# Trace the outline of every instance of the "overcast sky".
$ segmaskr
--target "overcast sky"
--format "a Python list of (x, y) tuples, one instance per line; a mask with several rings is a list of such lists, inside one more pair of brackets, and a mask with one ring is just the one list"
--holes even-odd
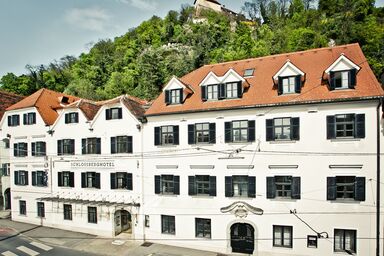
[[(0, 77), (9, 72), (13, 72), (19, 75), (26, 72), (25, 68), (26, 64), (34, 65), (47, 64), (66, 55), (77, 55), (88, 50), (89, 43), (96, 42), (100, 39), (111, 38), (125, 34), (128, 30), (155, 15), (163, 17), (171, 10), (180, 10), (182, 4), (188, 4), (193, 5), (194, 0), (0, 0)], [(226, 7), (235, 11), (239, 11), (246, 0), (220, 0)], [(384, 0), (377, 0), (377, 6), (384, 6)]]

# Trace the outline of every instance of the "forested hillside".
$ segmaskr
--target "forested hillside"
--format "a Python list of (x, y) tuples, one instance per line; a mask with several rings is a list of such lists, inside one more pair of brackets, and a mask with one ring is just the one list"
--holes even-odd
[(164, 84), (174, 75), (181, 76), (205, 64), (255, 57), (327, 46), (331, 40), (337, 45), (355, 42), (359, 43), (377, 77), (384, 72), (384, 8), (375, 8), (373, 0), (254, 0), (246, 2), (242, 11), (249, 21), (234, 20), (227, 16), (212, 12), (203, 13), (208, 21), (201, 23), (192, 23), (194, 11), (193, 7), (183, 6), (180, 11), (170, 11), (164, 19), (155, 16), (123, 35), (112, 40), (101, 40), (93, 45), (88, 53), (83, 53), (78, 57), (66, 56), (57, 61), (45, 65), (27, 66), (28, 73), (20, 76), (9, 73), (0, 79), (1, 89), (24, 95), (28, 95), (43, 87), (95, 100), (110, 98), (125, 93), (151, 100), (156, 97)]

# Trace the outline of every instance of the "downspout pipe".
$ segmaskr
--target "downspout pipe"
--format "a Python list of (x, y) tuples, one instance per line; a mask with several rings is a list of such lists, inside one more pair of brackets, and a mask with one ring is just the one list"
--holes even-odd
[(380, 148), (380, 137), (381, 139), (380, 133), (381, 113), (380, 108), (382, 104), (383, 100), (384, 99), (380, 99), (379, 103), (376, 110), (377, 118), (377, 129), (376, 133), (377, 137), (377, 162), (376, 193), (376, 256), (380, 256), (380, 199), (381, 201), (380, 194), (380, 187), (381, 183), (380, 170), (380, 153), (381, 155)]

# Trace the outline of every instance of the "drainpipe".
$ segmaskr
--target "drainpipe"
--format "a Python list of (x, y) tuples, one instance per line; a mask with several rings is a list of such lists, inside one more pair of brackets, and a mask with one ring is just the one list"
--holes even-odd
[(381, 183), (380, 182), (381, 180), (380, 173), (380, 128), (381, 114), (380, 107), (382, 104), (382, 99), (380, 99), (377, 108), (377, 132), (376, 130), (377, 136), (377, 167), (376, 188), (376, 238), (376, 256), (380, 256), (380, 187)]

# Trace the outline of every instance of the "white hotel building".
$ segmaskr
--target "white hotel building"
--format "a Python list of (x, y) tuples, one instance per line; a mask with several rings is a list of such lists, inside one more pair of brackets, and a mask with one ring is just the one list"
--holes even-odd
[[(383, 243), (376, 235), (383, 230), (383, 221), (379, 203), (384, 193), (376, 186), (384, 181), (379, 177), (381, 164), (380, 155), (383, 135), (381, 101), (384, 93), (357, 44), (348, 45), (203, 66), (179, 79), (175, 77), (163, 88), (163, 92), (144, 113), (147, 102), (126, 95), (109, 101), (96, 103), (44, 90), (37, 93), (50, 95), (50, 104), (40, 104), (35, 94), (11, 107), (5, 116), (27, 115), (27, 124), (11, 125), (4, 117), (1, 124), (3, 134), (10, 134), (15, 156), (11, 160), (12, 219), (111, 237), (124, 235), (134, 239), (226, 253), (239, 253), (257, 255), (379, 255), (376, 250), (383, 251)], [(49, 116), (44, 108), (54, 111)], [(36, 157), (37, 152), (46, 152), (40, 157)], [(36, 113), (35, 117), (28, 117), (31, 112)], [(45, 120), (47, 115), (53, 120)]]

